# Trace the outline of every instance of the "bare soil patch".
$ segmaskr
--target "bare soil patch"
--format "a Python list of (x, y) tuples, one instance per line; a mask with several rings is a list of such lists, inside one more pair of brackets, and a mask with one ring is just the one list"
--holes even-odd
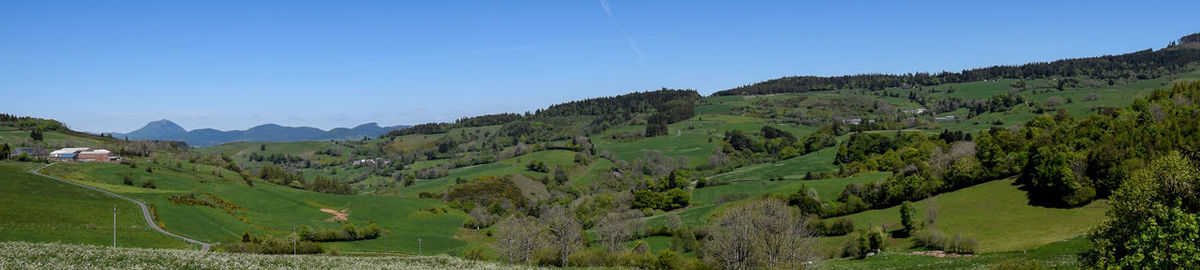
[(331, 217), (326, 221), (344, 221), (348, 220), (349, 209), (344, 209), (340, 211), (326, 208), (321, 208), (320, 211), (327, 213), (334, 215)]

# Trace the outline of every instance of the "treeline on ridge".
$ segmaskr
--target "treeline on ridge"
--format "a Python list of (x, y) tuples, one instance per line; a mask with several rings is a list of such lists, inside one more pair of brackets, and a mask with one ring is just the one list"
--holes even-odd
[[(781, 93), (800, 93), (814, 91), (845, 89), (861, 89), (880, 90), (891, 87), (930, 85), (978, 81), (992, 79), (1033, 79), (1057, 76), (1065, 77), (1084, 76), (1100, 79), (1112, 79), (1136, 77), (1140, 79), (1152, 77), (1165, 73), (1173, 73), (1200, 60), (1200, 49), (1186, 47), (1173, 46), (1157, 51), (1150, 49), (1125, 54), (1060, 60), (1049, 62), (1039, 62), (1013, 66), (996, 66), (966, 70), (958, 72), (891, 74), (861, 74), (830, 77), (808, 76), (792, 76), (769, 80), (714, 93), (715, 96), (736, 95), (755, 95)], [(1196, 33), (1180, 39), (1181, 43), (1195, 39)]]
[[(451, 123), (428, 123), (416, 125), (409, 128), (391, 131), (381, 137), (392, 137), (416, 134), (436, 134), (445, 133), (456, 128), (514, 124), (512, 128), (506, 130), (522, 131), (540, 124), (527, 121), (520, 123), (513, 123), (522, 120), (542, 119), (548, 117), (583, 116), (607, 116), (600, 119), (611, 119), (622, 118), (626, 120), (636, 114), (654, 113), (652, 123), (673, 123), (691, 117), (695, 100), (701, 97), (695, 90), (680, 90), (663, 88), (655, 91), (637, 92), (615, 96), (585, 99), (553, 105), (545, 109), (540, 109), (531, 114), (502, 113), (463, 118)], [(507, 133), (525, 133), (523, 132), (503, 132)]]

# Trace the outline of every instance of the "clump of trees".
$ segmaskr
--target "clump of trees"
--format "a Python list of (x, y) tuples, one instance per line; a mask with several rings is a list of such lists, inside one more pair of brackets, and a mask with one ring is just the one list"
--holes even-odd
[(1108, 212), (1109, 219), (1088, 234), (1090, 245), (1080, 256), (1082, 262), (1090, 267), (1102, 269), (1125, 268), (1160, 269), (1191, 269), (1200, 267), (1200, 252), (1194, 244), (1200, 242), (1200, 172), (1195, 161), (1186, 159), (1181, 153), (1172, 152), (1154, 160), (1145, 168), (1137, 170), (1114, 194), (1110, 203), (1112, 207)]
[(933, 228), (928, 228), (916, 232), (913, 236), (912, 240), (914, 247), (924, 247), (934, 249), (942, 250), (947, 252), (963, 254), (971, 254), (976, 253), (979, 245), (978, 241), (973, 238), (964, 235), (960, 233), (950, 235)]
[(669, 124), (679, 122), (690, 118), (695, 115), (694, 105), (696, 97), (685, 96), (664, 103), (660, 105), (656, 106), (656, 111), (647, 118), (647, 123), (644, 136), (649, 137), (665, 135), (669, 132), (668, 127)]
[(885, 247), (887, 236), (880, 227), (872, 227), (856, 232), (855, 236), (848, 238), (843, 247), (842, 257), (856, 258), (860, 259), (877, 254)]
[(790, 132), (770, 126), (764, 126), (760, 128), (761, 140), (740, 130), (728, 130), (724, 135), (721, 148), (709, 160), (709, 164), (699, 169), (731, 170), (735, 167), (746, 164), (788, 159), (820, 150), (837, 144), (836, 137), (847, 133), (846, 128), (838, 123), (824, 126), (800, 139)]
[(547, 173), (549, 172), (549, 169), (547, 165), (543, 162), (539, 160), (530, 160), (526, 166), (527, 170), (536, 172)]
[[(453, 204), (457, 201), (459, 205), (463, 205), (463, 209), (470, 209), (476, 206), (490, 206), (495, 205), (500, 208), (513, 210), (518, 212), (523, 210), (530, 209), (532, 202), (524, 197), (511, 176), (503, 177), (483, 177), (472, 180), (466, 183), (453, 186), (446, 192), (443, 198)], [(499, 212), (488, 210), (494, 213)]]
[(729, 207), (715, 217), (704, 242), (704, 250), (708, 260), (724, 269), (807, 269), (817, 267), (812, 262), (819, 261), (819, 257), (814, 239), (816, 232), (808, 230), (800, 213), (780, 199), (765, 198), (747, 202)]
[(665, 176), (660, 177), (656, 180), (652, 178), (645, 181), (642, 189), (634, 190), (633, 197), (632, 207), (636, 209), (654, 209), (668, 211), (689, 206), (691, 195), (686, 191), (692, 179), (692, 173), (687, 170), (676, 170)]
[(298, 182), (297, 184), (303, 184), (303, 176), (298, 173), (293, 173), (281, 167), (270, 164), (266, 164), (259, 170), (258, 177), (261, 179), (273, 183), (281, 185), (293, 185), (293, 182)]
[(306, 226), (302, 227), (297, 234), (300, 239), (306, 241), (322, 242), (351, 241), (366, 240), (378, 238), (382, 234), (383, 230), (374, 222), (369, 222), (367, 226), (363, 227), (358, 227), (350, 222), (346, 222), (340, 230), (314, 230)]
[(348, 195), (353, 193), (349, 183), (346, 183), (335, 178), (326, 177), (321, 175), (317, 175), (312, 182), (308, 184), (307, 189), (318, 192), (335, 194)]
[(285, 238), (287, 239), (276, 238), (269, 236), (252, 236), (248, 233), (244, 233), (241, 240), (229, 243), (223, 243), (217, 246), (217, 249), (235, 253), (275, 254), (293, 254), (293, 252), (300, 254), (319, 254), (325, 251), (321, 244), (313, 241), (296, 241), (294, 244), (295, 239)]

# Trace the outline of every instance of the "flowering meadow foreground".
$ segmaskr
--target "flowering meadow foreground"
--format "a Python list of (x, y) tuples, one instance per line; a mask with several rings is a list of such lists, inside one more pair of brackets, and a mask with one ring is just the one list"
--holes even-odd
[(0, 269), (534, 269), (526, 267), (506, 265), (489, 262), (472, 261), (448, 256), (401, 257), (359, 257), (312, 255), (291, 256), (287, 255), (267, 255), (207, 252), (191, 250), (153, 249), (133, 248), (115, 248), (68, 244), (48, 243), (0, 242)]

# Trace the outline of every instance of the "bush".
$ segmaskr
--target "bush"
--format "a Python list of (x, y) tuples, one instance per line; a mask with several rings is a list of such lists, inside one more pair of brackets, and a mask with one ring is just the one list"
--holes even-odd
[(531, 160), (526, 166), (529, 171), (548, 173), (550, 169), (546, 166), (544, 162), (537, 160)]
[(886, 238), (881, 228), (875, 227), (863, 231), (859, 231), (857, 236), (848, 239), (843, 248), (843, 257), (860, 258), (858, 259), (865, 258), (869, 253), (884, 249)]
[(918, 231), (913, 238), (914, 247), (924, 247), (942, 250), (948, 252), (964, 254), (972, 254), (977, 252), (978, 246), (978, 241), (972, 238), (958, 234), (951, 236), (936, 230), (929, 229)]
[(603, 251), (595, 249), (583, 249), (581, 250), (570, 254), (568, 262), (569, 262), (569, 266), (576, 267), (584, 267), (605, 266), (605, 255)]
[(906, 201), (902, 203), (900, 210), (901, 222), (903, 226), (903, 234), (906, 236), (910, 234), (915, 230), (916, 224), (915, 209), (910, 201)]
[(463, 252), (463, 257), (468, 260), (487, 261), (489, 258), (484, 252), (482, 248), (478, 247), (471, 247)]
[(823, 235), (828, 236), (836, 236), (845, 235), (850, 233), (854, 231), (855, 227), (853, 220), (844, 217), (836, 220), (831, 223), (827, 224), (822, 232)]
[(379, 237), (383, 230), (374, 222), (369, 223), (366, 227), (362, 228), (355, 227), (352, 223), (347, 222), (341, 230), (328, 230), (314, 231), (310, 228), (306, 226), (302, 228), (298, 235), (302, 240), (318, 242), (352, 241), (374, 239)]
[(329, 178), (319, 175), (309, 184), (308, 188), (313, 191), (325, 193), (348, 195), (352, 193), (351, 186), (347, 183), (334, 178)]
[(1049, 98), (1048, 98), (1045, 104), (1048, 107), (1053, 107), (1065, 104), (1064, 98), (1060, 96), (1053, 96)]
[[(236, 241), (218, 246), (218, 249), (228, 252), (239, 253), (278, 254), (293, 254), (293, 242), (287, 239), (279, 239), (268, 236), (260, 238), (258, 237), (251, 237), (247, 234), (243, 234), (243, 241)], [(300, 241), (295, 243), (294, 252), (298, 254), (319, 254), (325, 252), (320, 244), (312, 241)]]

